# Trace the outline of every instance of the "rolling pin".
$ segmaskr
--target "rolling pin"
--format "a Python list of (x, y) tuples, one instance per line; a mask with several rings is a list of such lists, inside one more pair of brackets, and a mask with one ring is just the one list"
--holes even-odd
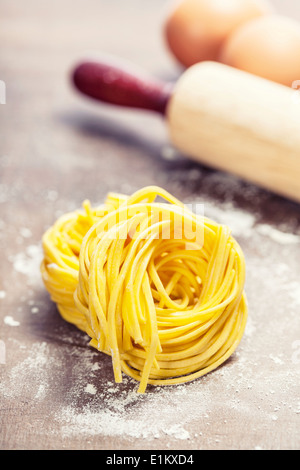
[(137, 108), (156, 112), (165, 117), (171, 143), (186, 156), (213, 168), (234, 174), (257, 185), (300, 203), (300, 95), (295, 90), (230, 67), (215, 62), (204, 62), (197, 64), (186, 70), (175, 84), (164, 83), (124, 66), (108, 61), (86, 61), (76, 65), (72, 72), (72, 79), (76, 89), (85, 95), (96, 100), (115, 105)]

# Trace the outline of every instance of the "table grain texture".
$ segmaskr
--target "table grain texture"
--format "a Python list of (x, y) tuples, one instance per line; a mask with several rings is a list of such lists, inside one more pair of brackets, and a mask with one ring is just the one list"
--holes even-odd
[[(84, 99), (73, 90), (69, 80), (70, 69), (78, 59), (91, 52), (113, 54), (132, 61), (160, 79), (175, 81), (182, 72), (168, 52), (162, 37), (162, 23), (168, 2), (161, 0), (65, 0), (39, 1), (0, 0), (0, 79), (6, 83), (6, 104), (0, 104), (0, 240), (2, 253), (0, 269), (0, 449), (13, 449), (103, 449), (204, 450), (233, 449), (300, 449), (300, 206), (232, 176), (195, 163), (174, 151), (169, 143), (165, 122), (156, 115), (104, 106)], [(246, 287), (249, 305), (249, 319), (244, 337), (236, 353), (218, 370), (190, 384), (163, 388), (149, 387), (145, 396), (137, 396), (137, 383), (124, 377), (124, 383), (115, 385), (110, 358), (89, 348), (87, 336), (62, 320), (44, 288), (39, 273), (42, 234), (61, 214), (79, 208), (86, 198), (94, 204), (102, 203), (108, 191), (130, 193), (151, 183), (161, 186), (185, 202), (204, 204), (206, 215), (231, 226), (245, 253), (247, 264)], [(281, 1), (275, 3), (280, 12), (300, 19), (300, 5), (296, 0)]]

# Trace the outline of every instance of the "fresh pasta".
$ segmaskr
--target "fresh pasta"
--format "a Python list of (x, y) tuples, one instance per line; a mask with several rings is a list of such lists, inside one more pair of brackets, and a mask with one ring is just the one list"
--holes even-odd
[(145, 187), (129, 197), (113, 193), (109, 194), (103, 207), (93, 209), (86, 200), (82, 209), (61, 217), (43, 236), (44, 258), (41, 267), (42, 277), (45, 285), (63, 318), (89, 334), (91, 346), (111, 357), (116, 382), (122, 382), (122, 372), (140, 382), (138, 393), (144, 393), (148, 384), (159, 385), (179, 384), (194, 380), (217, 368), (229, 358), (236, 349), (243, 335), (247, 319), (247, 303), (244, 290), (245, 278), (245, 262), (242, 250), (228, 228), (193, 212), (181, 202), (159, 187)]

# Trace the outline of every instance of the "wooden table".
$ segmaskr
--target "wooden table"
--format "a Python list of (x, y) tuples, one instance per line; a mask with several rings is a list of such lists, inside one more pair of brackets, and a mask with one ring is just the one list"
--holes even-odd
[[(68, 74), (75, 62), (91, 50), (115, 54), (135, 62), (159, 78), (175, 80), (181, 72), (165, 48), (161, 33), (165, 4), (162, 0), (93, 0), (85, 1), (55, 0), (51, 2), (0, 0), (0, 79), (6, 83), (6, 105), (0, 105), (0, 235), (2, 251), (0, 270), (0, 385), (1, 409), (0, 444), (2, 449), (166, 449), (300, 449), (300, 397), (299, 393), (300, 361), (300, 209), (298, 205), (230, 176), (191, 162), (170, 148), (164, 122), (154, 115), (97, 105), (78, 96), (70, 85)], [(42, 284), (39, 271), (42, 233), (61, 214), (80, 207), (86, 197), (94, 204), (102, 202), (108, 190), (130, 193), (148, 184), (158, 184), (186, 202), (203, 203), (206, 215), (231, 226), (245, 253), (247, 262), (247, 292), (249, 303), (249, 319), (245, 335), (236, 353), (218, 370), (190, 384), (174, 387), (150, 388), (145, 396), (136, 396), (137, 383), (124, 377), (122, 385), (114, 385), (110, 358), (88, 347), (88, 337), (62, 320)], [(280, 10), (300, 19), (296, 0), (278, 2)]]

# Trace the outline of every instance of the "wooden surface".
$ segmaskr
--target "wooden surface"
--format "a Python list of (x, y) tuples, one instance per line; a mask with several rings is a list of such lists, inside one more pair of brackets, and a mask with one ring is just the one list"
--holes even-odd
[[(300, 398), (299, 394), (300, 360), (300, 206), (231, 176), (197, 164), (174, 152), (169, 146), (165, 123), (157, 116), (96, 105), (79, 97), (70, 86), (68, 76), (70, 69), (80, 56), (91, 50), (116, 54), (133, 61), (160, 79), (175, 80), (181, 72), (166, 50), (161, 35), (161, 25), (166, 3), (161, 0), (102, 0), (78, 1), (0, 0), (0, 77), (7, 85), (6, 105), (0, 105), (0, 233), (2, 252), (0, 271), (0, 421), (0, 448), (8, 449), (300, 449)], [(148, 184), (160, 185), (186, 202), (203, 204), (206, 215), (231, 226), (245, 253), (247, 264), (247, 292), (249, 303), (249, 319), (246, 332), (238, 351), (221, 368), (200, 380), (180, 387), (150, 388), (145, 396), (136, 396), (137, 383), (125, 378), (122, 385), (114, 385), (110, 359), (88, 348), (88, 337), (61, 319), (41, 282), (39, 271), (41, 252), (40, 242), (43, 232), (61, 214), (79, 207), (84, 199), (89, 198), (93, 204), (102, 202), (108, 190), (129, 193)], [(278, 2), (280, 10), (300, 19), (298, 1)]]

